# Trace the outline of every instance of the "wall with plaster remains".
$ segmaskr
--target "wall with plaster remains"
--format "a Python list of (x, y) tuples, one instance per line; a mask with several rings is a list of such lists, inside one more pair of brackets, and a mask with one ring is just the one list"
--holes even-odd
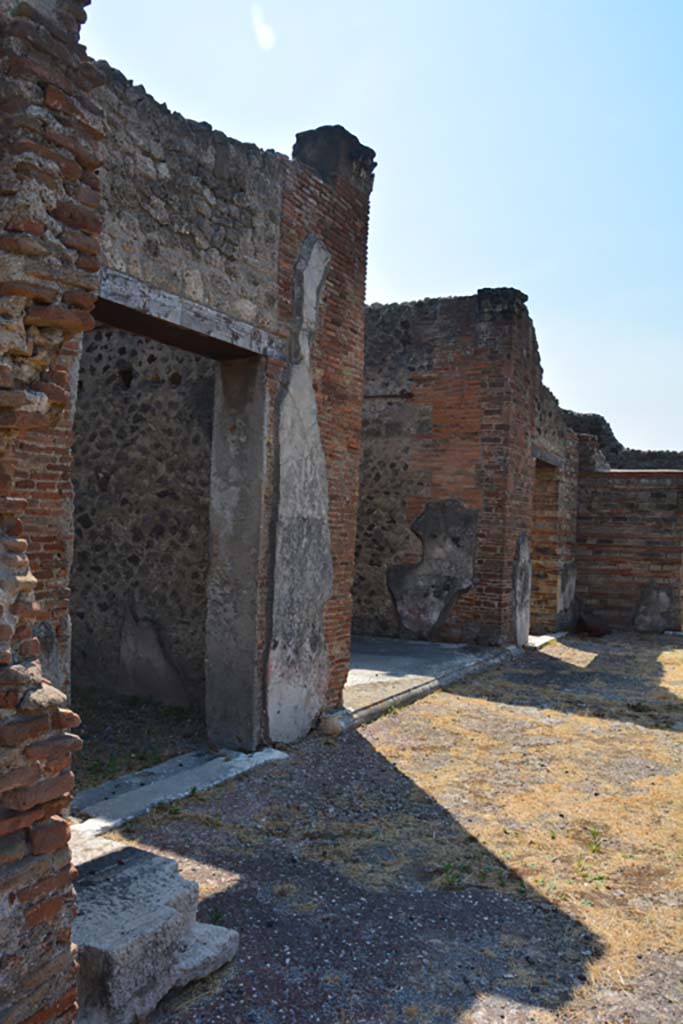
[[(522, 293), (509, 289), (484, 289), (474, 296), (369, 307), (366, 314), (366, 355), (361, 492), (354, 601), (354, 626), (358, 632), (385, 635), (404, 633), (444, 640), (514, 641), (522, 634), (528, 615), (528, 532), (531, 518), (532, 470), (531, 448), (539, 365), (534, 333)], [(459, 513), (454, 518), (443, 513), (450, 507)]]
[(80, 370), (74, 444), (75, 522), (75, 557), (72, 575), (73, 685), (98, 687), (155, 698), (169, 704), (203, 704), (207, 573), (209, 553), (209, 501), (214, 362), (117, 329), (101, 325), (84, 336)]
[[(172, 114), (111, 69), (91, 63), (78, 41), (86, 0), (43, 0), (35, 5), (3, 0), (0, 69), (6, 87), (2, 111), (0, 226), (0, 504), (0, 851), (8, 913), (0, 924), (3, 965), (0, 1016), (8, 1020), (71, 1024), (77, 1012), (76, 962), (70, 934), (75, 908), (65, 812), (73, 785), (69, 756), (82, 742), (68, 731), (79, 723), (46, 672), (67, 684), (69, 569), (72, 542), (70, 426), (81, 336), (96, 326), (92, 314), (103, 268), (119, 271), (173, 297), (198, 303), (240, 323), (237, 340), (258, 329), (270, 331), (273, 344), (257, 348), (252, 381), (259, 399), (221, 412), (221, 428), (250, 426), (262, 457), (258, 488), (249, 490), (247, 443), (235, 482), (253, 513), (239, 580), (248, 583), (249, 635), (240, 635), (243, 589), (221, 594), (226, 652), (243, 639), (246, 670), (226, 696), (238, 699), (248, 722), (245, 746), (267, 738), (268, 722), (264, 712), (265, 670), (271, 648), (276, 582), (273, 578), (280, 442), (273, 415), (290, 359), (283, 353), (294, 334), (295, 266), (307, 238), (317, 236), (330, 254), (327, 290), (320, 307), (309, 373), (327, 478), (329, 540), (322, 540), (334, 572), (329, 593), (315, 593), (329, 663), (324, 695), (313, 681), (318, 703), (337, 704), (348, 663), (362, 387), (363, 321), (368, 206), (374, 154), (338, 125), (299, 135), (293, 160), (243, 145)], [(167, 486), (138, 433), (125, 454), (151, 474), (157, 501)], [(158, 505), (135, 514), (144, 539), (163, 556), (152, 531), (164, 521)], [(193, 557), (183, 551), (193, 603), (200, 546)], [(196, 664), (191, 637), (200, 627), (195, 614), (186, 623), (185, 653)], [(141, 396), (131, 419), (157, 416)], [(111, 521), (91, 548), (117, 538)], [(183, 520), (172, 524), (179, 534), (190, 530), (182, 496)], [(129, 367), (115, 367), (120, 387), (126, 389)], [(229, 459), (220, 459), (220, 469), (230, 487)], [(187, 472), (206, 475), (201, 457)], [(211, 508), (209, 540), (219, 541)], [(91, 565), (84, 583), (97, 588)], [(109, 612), (106, 593), (97, 614)], [(147, 372), (126, 352), (141, 377)], [(85, 479), (95, 505), (94, 481)], [(99, 528), (80, 521), (83, 533)], [(34, 548), (38, 576), (30, 571)]]

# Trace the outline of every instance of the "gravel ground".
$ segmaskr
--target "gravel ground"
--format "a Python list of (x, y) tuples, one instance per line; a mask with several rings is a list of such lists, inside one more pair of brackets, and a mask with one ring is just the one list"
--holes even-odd
[(680, 1024), (683, 1019), (683, 640), (677, 637), (651, 638), (623, 635), (587, 641), (568, 638), (395, 713), (336, 741), (314, 736), (290, 751), (291, 759), (151, 814), (125, 831), (129, 841), (177, 857), (183, 873), (201, 884), (201, 919), (239, 928), (242, 946), (235, 962), (205, 981), (168, 996), (149, 1024), (500, 1024)]
[(93, 688), (73, 689), (71, 707), (83, 718), (79, 732), (84, 741), (84, 749), (73, 757), (77, 789), (86, 789), (124, 774), (140, 770), (206, 745), (206, 731), (203, 716), (192, 709), (169, 707), (152, 701), (118, 695)]

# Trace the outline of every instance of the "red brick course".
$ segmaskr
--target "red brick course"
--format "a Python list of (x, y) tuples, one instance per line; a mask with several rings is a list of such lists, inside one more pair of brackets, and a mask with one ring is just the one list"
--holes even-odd
[[(671, 628), (681, 629), (681, 578), (683, 570), (683, 472), (675, 470), (626, 470), (594, 471), (588, 459), (584, 458), (580, 472), (577, 541), (578, 593), (581, 600), (591, 609), (600, 613), (612, 628), (632, 628), (644, 588), (653, 583), (666, 588), (673, 594), (674, 606)], [(582, 437), (584, 450), (597, 447), (593, 439)]]
[[(55, 776), (55, 763), (27, 756), (27, 746), (42, 738), (58, 743), (62, 725), (46, 711), (21, 712), (41, 704), (37, 696), (44, 687), (40, 644), (32, 629), (39, 616), (54, 617), (58, 605), (65, 615), (68, 571), (46, 566), (55, 556), (50, 543), (65, 553), (64, 487), (71, 471), (57, 427), (69, 400), (65, 371), (78, 348), (69, 344), (91, 321), (86, 296), (95, 296), (99, 226), (96, 209), (83, 204), (92, 186), (89, 173), (99, 165), (97, 112), (85, 94), (98, 82), (98, 73), (86, 64), (77, 40), (86, 2), (56, 0), (39, 6), (13, 0), (4, 6), (0, 36), (0, 69), (7, 101), (2, 110), (0, 169), (3, 187), (0, 213), (0, 549), (5, 571), (0, 629), (0, 663), (10, 667), (0, 674), (0, 765), (6, 784), (0, 797), (0, 833), (7, 836), (2, 843), (17, 870), (14, 877), (27, 905), (23, 924), (36, 938), (28, 941), (18, 921), (2, 951), (12, 962), (18, 985), (0, 1011), (6, 1024), (46, 1024), (59, 1018), (66, 1024), (75, 1017), (74, 954), (69, 937), (73, 905), (69, 867), (54, 868), (40, 859), (45, 852), (63, 848), (68, 838), (68, 826), (51, 817), (64, 807), (74, 781), (66, 759)], [(87, 271), (79, 268), (67, 233), (75, 223), (86, 239), (93, 262)], [(32, 462), (31, 453), (47, 443), (56, 453), (49, 470)], [(41, 593), (36, 595), (35, 569), (42, 577)], [(48, 598), (48, 609), (36, 603), (36, 596)], [(58, 697), (46, 690), (45, 707)], [(58, 528), (45, 530), (50, 515)], [(16, 892), (9, 892), (10, 907), (16, 902)]]
[(348, 670), (351, 629), (352, 590), (359, 481), (359, 443), (362, 408), (364, 336), (364, 306), (368, 221), (369, 184), (354, 182), (349, 174), (341, 172), (333, 183), (325, 182), (312, 170), (295, 161), (288, 165), (283, 194), (279, 265), (280, 269), (279, 314), (282, 321), (291, 321), (294, 267), (302, 244), (310, 234), (319, 237), (332, 255), (322, 298), (318, 327), (312, 354), (312, 365), (322, 443), (327, 463), (329, 518), (334, 577), (333, 592), (325, 610), (324, 623), (329, 664), (328, 707), (338, 706)]

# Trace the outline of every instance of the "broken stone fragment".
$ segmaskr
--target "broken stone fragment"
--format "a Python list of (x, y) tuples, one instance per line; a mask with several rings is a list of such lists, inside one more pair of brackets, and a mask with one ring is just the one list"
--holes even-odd
[(37, 689), (32, 690), (25, 694), (19, 705), (19, 710), (23, 711), (48, 708), (61, 706), (66, 704), (67, 699), (65, 694), (45, 680)]

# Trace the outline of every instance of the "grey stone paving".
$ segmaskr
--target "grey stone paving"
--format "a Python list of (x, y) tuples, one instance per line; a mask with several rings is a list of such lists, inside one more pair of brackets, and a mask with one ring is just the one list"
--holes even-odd
[(350, 670), (343, 693), (344, 706), (348, 711), (356, 712), (387, 701), (398, 704), (410, 701), (395, 699), (402, 697), (419, 697), (451, 683), (484, 666), (500, 660), (501, 655), (510, 653), (510, 649), (459, 644), (436, 643), (389, 638), (363, 637), (356, 636), (352, 641)]

